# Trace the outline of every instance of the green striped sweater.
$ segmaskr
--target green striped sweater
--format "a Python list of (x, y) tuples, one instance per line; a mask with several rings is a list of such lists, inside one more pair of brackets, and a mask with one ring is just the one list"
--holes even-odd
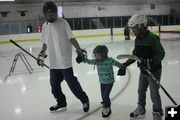
[(107, 58), (105, 61), (101, 62), (96, 62), (96, 60), (85, 59), (85, 60), (84, 62), (89, 64), (96, 65), (97, 65), (97, 70), (99, 78), (99, 82), (103, 84), (109, 84), (114, 82), (115, 81), (114, 76), (113, 66), (116, 66), (120, 68), (120, 67), (123, 65), (114, 59), (112, 58)]

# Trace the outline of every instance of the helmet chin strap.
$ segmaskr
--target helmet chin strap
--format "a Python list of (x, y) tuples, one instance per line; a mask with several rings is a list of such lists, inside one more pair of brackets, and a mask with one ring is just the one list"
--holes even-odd
[(138, 36), (143, 37), (145, 33), (147, 30), (147, 29), (148, 28), (144, 27), (140, 29), (142, 30), (140, 31)]
[(52, 23), (58, 19), (53, 19), (51, 20), (47, 20), (47, 22)]
[(46, 24), (55, 22), (57, 19), (57, 14), (56, 17), (49, 20), (46, 19), (47, 23)]
[(143, 24), (139, 25), (138, 25), (135, 32), (136, 32), (135, 34), (131, 28), (131, 32), (130, 32), (132, 36), (137, 36), (142, 37), (147, 30), (148, 30), (146, 26), (145, 28)]
[(104, 62), (104, 60), (108, 57), (104, 55), (102, 55), (102, 59), (96, 60), (98, 59), (95, 59), (97, 63)]
[(55, 20), (51, 21), (47, 20), (46, 24), (50, 23), (54, 23), (52, 22), (57, 21)]

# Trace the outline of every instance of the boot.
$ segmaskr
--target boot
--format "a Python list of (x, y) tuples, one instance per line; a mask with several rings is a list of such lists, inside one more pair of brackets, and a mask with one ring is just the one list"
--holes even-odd
[(66, 104), (62, 105), (64, 104), (58, 104), (53, 106), (52, 106), (49, 108), (51, 112), (56, 111), (66, 111), (67, 110), (66, 106), (68, 105)]
[(111, 113), (111, 108), (109, 107), (103, 106), (102, 112), (102, 116), (103, 118), (107, 118), (110, 117)]
[(144, 118), (145, 116), (146, 111), (139, 105), (138, 106), (134, 111), (130, 113), (130, 117), (133, 118)]

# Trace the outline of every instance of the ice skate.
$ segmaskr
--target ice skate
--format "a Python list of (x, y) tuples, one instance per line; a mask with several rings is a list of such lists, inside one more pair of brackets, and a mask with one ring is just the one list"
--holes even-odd
[(111, 114), (110, 116), (106, 118), (102, 118), (102, 120), (111, 120)]
[(136, 119), (140, 119), (145, 118), (145, 114), (146, 112), (139, 104), (138, 107), (131, 113), (130, 114), (130, 120)]
[(153, 112), (153, 120), (162, 120), (162, 117), (164, 115), (158, 112)]
[(109, 120), (111, 116), (111, 111), (110, 107), (103, 106), (102, 112), (102, 116), (104, 119), (105, 120)]
[(85, 103), (83, 103), (83, 110), (84, 112), (88, 112), (89, 110), (89, 105), (90, 107), (89, 102)]
[(52, 106), (49, 108), (50, 112), (60, 112), (67, 111), (67, 109), (66, 105), (57, 105), (59, 104)]

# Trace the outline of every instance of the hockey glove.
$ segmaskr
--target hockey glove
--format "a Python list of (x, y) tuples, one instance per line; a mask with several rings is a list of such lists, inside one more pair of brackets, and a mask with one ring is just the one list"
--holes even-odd
[(151, 69), (150, 64), (150, 63), (149, 59), (145, 59), (141, 60), (141, 63), (138, 62), (138, 67), (139, 67), (141, 72), (147, 74), (147, 70), (150, 70)]
[(77, 54), (76, 61), (78, 64), (84, 61), (85, 59), (86, 57), (87, 59), (87, 51), (86, 51), (82, 49), (77, 49), (76, 52)]
[(121, 65), (123, 66), (119, 68), (117, 75), (122, 76), (126, 75), (126, 66), (125, 65)]
[(39, 54), (38, 55), (37, 60), (37, 64), (42, 67), (44, 66), (44, 61), (46, 57), (47, 59), (47, 54), (41, 50)]

